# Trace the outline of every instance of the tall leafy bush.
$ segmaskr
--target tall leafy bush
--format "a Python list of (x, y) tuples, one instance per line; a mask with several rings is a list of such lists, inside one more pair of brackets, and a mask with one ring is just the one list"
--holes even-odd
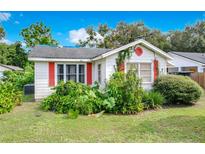
[(22, 101), (22, 93), (15, 88), (12, 83), (8, 82), (0, 82), (0, 114), (8, 112), (10, 112), (16, 105), (20, 105)]
[(117, 113), (129, 114), (139, 112), (143, 110), (143, 106), (142, 99), (143, 90), (141, 86), (141, 80), (136, 76), (136, 72), (134, 71), (130, 71), (126, 74), (122, 72), (117, 72), (112, 75), (110, 80), (107, 84), (106, 91), (107, 92), (109, 97), (113, 97), (115, 100), (115, 105), (112, 110), (112, 112)]

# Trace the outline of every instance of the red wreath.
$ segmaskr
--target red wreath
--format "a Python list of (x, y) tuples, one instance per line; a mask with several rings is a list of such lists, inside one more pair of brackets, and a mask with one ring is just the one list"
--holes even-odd
[(135, 53), (137, 56), (141, 56), (143, 53), (143, 52), (142, 48), (138, 47), (135, 48)]

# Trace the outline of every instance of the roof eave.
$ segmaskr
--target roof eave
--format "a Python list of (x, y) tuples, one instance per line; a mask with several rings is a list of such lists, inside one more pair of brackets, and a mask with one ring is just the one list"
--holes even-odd
[(51, 62), (57, 62), (55, 61), (62, 62), (91, 62), (91, 59), (73, 59), (59, 58), (45, 58), (33, 57), (29, 57), (28, 60), (33, 61), (48, 62), (48, 61)]
[(181, 57), (189, 60), (194, 62), (195, 63), (202, 65), (205, 65), (205, 63), (200, 62), (190, 58), (180, 55), (174, 52), (170, 52), (170, 54), (174, 54)]

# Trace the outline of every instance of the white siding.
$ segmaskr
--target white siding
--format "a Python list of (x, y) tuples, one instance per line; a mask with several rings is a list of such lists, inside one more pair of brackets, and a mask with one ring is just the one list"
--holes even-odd
[(92, 79), (93, 83), (96, 81), (98, 81), (98, 73), (97, 70), (98, 72), (97, 66), (98, 68), (98, 64), (101, 64), (101, 76), (102, 74), (101, 78), (102, 82), (101, 86), (104, 87), (105, 86), (106, 72), (107, 74), (106, 70), (106, 66), (105, 59), (103, 59), (93, 62), (93, 72), (92, 70), (93, 80)]
[(173, 59), (172, 63), (176, 66), (173, 67), (179, 67), (179, 71), (181, 71), (181, 67), (196, 67), (198, 68), (198, 72), (203, 72), (203, 69), (202, 64), (201, 64), (197, 62), (195, 62), (189, 59), (179, 56), (175, 54), (169, 53), (173, 58)]
[(48, 62), (35, 62), (35, 99), (38, 100), (44, 98), (52, 93), (51, 87), (48, 86)]
[(113, 54), (115, 55), (112, 55), (106, 58), (106, 74), (105, 79), (106, 81), (109, 80), (110, 76), (115, 72), (116, 64), (116, 59), (118, 56), (118, 54)]
[[(142, 84), (143, 88), (147, 89), (151, 89), (154, 79), (153, 62), (155, 58), (158, 60), (159, 64), (159, 70), (160, 74), (167, 74), (167, 63), (166, 59), (156, 54), (156, 55), (153, 54), (155, 53), (148, 49), (143, 46), (138, 46), (141, 47), (143, 50), (143, 54), (141, 56), (137, 56), (133, 51), (132, 55), (129, 59), (125, 60), (125, 72), (126, 70), (126, 63), (130, 62), (133, 63), (137, 63), (148, 62), (152, 63), (152, 82), (148, 83), (144, 83)], [(105, 59), (106, 65), (106, 74), (105, 79), (106, 81), (109, 80), (110, 76), (115, 72), (116, 61), (115, 61), (118, 56), (118, 52), (117, 54), (112, 55), (108, 57)]]

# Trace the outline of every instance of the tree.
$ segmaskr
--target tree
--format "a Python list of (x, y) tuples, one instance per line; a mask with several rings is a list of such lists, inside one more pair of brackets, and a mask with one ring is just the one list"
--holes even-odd
[[(124, 22), (121, 22), (117, 24), (115, 28), (109, 28), (108, 25), (104, 24), (100, 24), (96, 30), (93, 28), (89, 28), (88, 27), (87, 32), (89, 36), (86, 41), (80, 41), (79, 45), (82, 46), (94, 47), (103, 48), (116, 48), (134, 41), (140, 38), (143, 38), (159, 48), (167, 52), (170, 51), (193, 52), (205, 52), (205, 21), (200, 21), (195, 24), (190, 26), (186, 26), (184, 30), (180, 31), (176, 30), (177, 31), (170, 31), (167, 33), (163, 33), (159, 30), (153, 29), (151, 29), (145, 26), (143, 22), (139, 22), (128, 24)], [(101, 35), (101, 39), (98, 39), (97, 35)]]
[(42, 23), (36, 23), (31, 25), (27, 28), (23, 29), (20, 34), (21, 34), (25, 42), (27, 47), (30, 48), (28, 47), (33, 47), (37, 45), (58, 45), (58, 42), (52, 38), (51, 31), (51, 29), (46, 26), (41, 22)]
[(27, 54), (25, 50), (26, 49), (23, 49), (20, 42), (17, 42), (14, 44), (9, 45), (4, 43), (0, 43), (0, 63), (3, 64), (12, 65), (21, 67), (25, 67), (26, 63), (28, 62), (27, 58)]
[(171, 50), (185, 52), (205, 52), (205, 21), (200, 21), (193, 25), (185, 27), (186, 28), (182, 31), (170, 31), (168, 37), (169, 40), (171, 45)]
[(0, 26), (0, 40), (4, 38), (5, 37), (5, 33), (4, 28)]
[[(89, 28), (88, 27), (87, 32), (89, 36), (86, 41), (80, 41), (79, 45), (84, 47), (87, 46), (91, 47), (108, 48), (116, 48), (134, 41), (139, 38), (143, 38), (147, 40), (151, 43), (162, 49), (170, 48), (169, 47), (169, 43), (166, 38), (166, 35), (163, 35), (160, 31), (156, 30), (151, 30), (145, 26), (143, 22), (139, 22), (130, 24), (128, 24), (124, 22), (121, 22), (117, 24), (116, 28), (109, 28), (108, 25), (104, 24), (105, 25), (101, 24), (98, 26), (98, 28), (96, 32), (93, 28)], [(101, 35), (102, 39), (96, 39), (96, 34)]]

